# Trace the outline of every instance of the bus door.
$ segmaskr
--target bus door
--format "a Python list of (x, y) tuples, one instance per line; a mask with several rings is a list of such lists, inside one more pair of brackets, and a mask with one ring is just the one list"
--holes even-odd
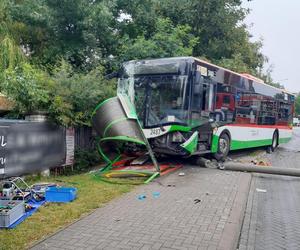
[(209, 118), (215, 107), (215, 90), (216, 88), (214, 83), (211, 79), (201, 76), (199, 72), (197, 72), (194, 80), (193, 89), (191, 110), (192, 114), (192, 119), (196, 119), (202, 117), (204, 117)]
[(195, 126), (199, 125), (198, 130), (199, 133), (198, 138), (198, 150), (209, 150), (211, 145), (212, 133), (212, 127), (210, 122), (211, 114), (213, 113), (215, 104), (215, 85), (211, 79), (204, 77), (198, 72), (197, 72), (193, 82), (192, 89), (191, 114), (191, 118), (192, 122)]

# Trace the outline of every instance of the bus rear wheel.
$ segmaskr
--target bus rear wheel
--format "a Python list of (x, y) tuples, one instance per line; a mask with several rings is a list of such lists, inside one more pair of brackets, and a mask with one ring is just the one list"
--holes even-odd
[(218, 149), (217, 153), (214, 154), (215, 159), (219, 161), (225, 161), (226, 158), (229, 152), (230, 148), (230, 140), (228, 135), (224, 133), (220, 135), (218, 143)]

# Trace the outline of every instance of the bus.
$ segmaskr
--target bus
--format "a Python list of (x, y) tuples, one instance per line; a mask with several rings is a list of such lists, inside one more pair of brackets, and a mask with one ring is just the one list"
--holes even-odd
[(124, 63), (119, 73), (118, 87), (117, 89), (118, 95), (126, 95), (134, 106), (144, 134), (155, 154), (168, 155), (175, 155), (185, 157), (197, 155), (213, 154), (217, 160), (225, 160), (230, 150), (236, 150), (257, 147), (266, 147), (273, 152), (280, 143), (288, 142), (291, 138), (295, 96), (287, 91), (268, 85), (261, 80), (248, 74), (240, 74), (193, 57), (176, 57), (172, 58), (141, 60), (135, 60)]

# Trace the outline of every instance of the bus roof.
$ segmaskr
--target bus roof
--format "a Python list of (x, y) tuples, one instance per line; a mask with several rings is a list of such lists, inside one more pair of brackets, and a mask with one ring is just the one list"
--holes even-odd
[(296, 96), (295, 95), (295, 94), (288, 91), (287, 90), (278, 88), (268, 84), (263, 81), (263, 80), (251, 75), (252, 74), (244, 73), (238, 73), (233, 71), (214, 64), (208, 62), (204, 60), (194, 57), (193, 58), (194, 60), (207, 64), (211, 66), (219, 68), (223, 70), (240, 76), (246, 78), (250, 80), (256, 81), (257, 83), (262, 84), (271, 88), (273, 88), (286, 93), (290, 95)]
[(181, 57), (176, 57), (160, 58), (152, 59), (136, 60), (129, 61), (132, 62), (151, 61), (165, 61), (184, 60), (193, 60), (209, 65), (213, 67), (218, 68), (231, 73), (247, 79), (255, 81), (256, 83), (264, 85), (270, 88), (272, 88), (282, 92), (286, 93), (290, 95), (295, 96), (295, 94), (288, 91), (287, 90), (278, 88), (268, 84), (263, 81), (263, 80), (251, 75), (252, 74), (244, 73), (238, 73), (233, 71), (217, 65), (198, 58), (190, 56), (183, 56)]

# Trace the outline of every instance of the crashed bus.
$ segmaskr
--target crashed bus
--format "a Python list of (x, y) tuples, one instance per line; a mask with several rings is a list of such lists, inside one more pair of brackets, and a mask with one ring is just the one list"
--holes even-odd
[[(239, 74), (234, 72), (193, 57), (175, 57), (161, 59), (135, 60), (124, 63), (119, 73), (118, 90), (119, 104), (124, 108), (127, 118), (121, 119), (116, 115), (110, 120), (109, 116), (113, 109), (109, 108), (100, 112), (101, 103), (95, 110), (94, 126), (103, 137), (103, 130), (112, 130), (114, 135), (125, 133), (129, 129), (130, 123), (122, 127), (118, 124), (127, 120), (129, 113), (134, 114), (142, 132), (137, 135), (132, 134), (128, 137), (136, 138), (140, 141), (146, 140), (155, 155), (173, 155), (185, 157), (198, 155), (213, 154), (217, 160), (224, 160), (230, 150), (267, 146), (272, 152), (280, 143), (284, 143), (290, 140), (292, 135), (292, 121), (294, 110), (294, 96), (286, 91), (266, 84), (261, 80), (247, 74)], [(101, 125), (101, 120), (105, 116), (106, 126)]]

